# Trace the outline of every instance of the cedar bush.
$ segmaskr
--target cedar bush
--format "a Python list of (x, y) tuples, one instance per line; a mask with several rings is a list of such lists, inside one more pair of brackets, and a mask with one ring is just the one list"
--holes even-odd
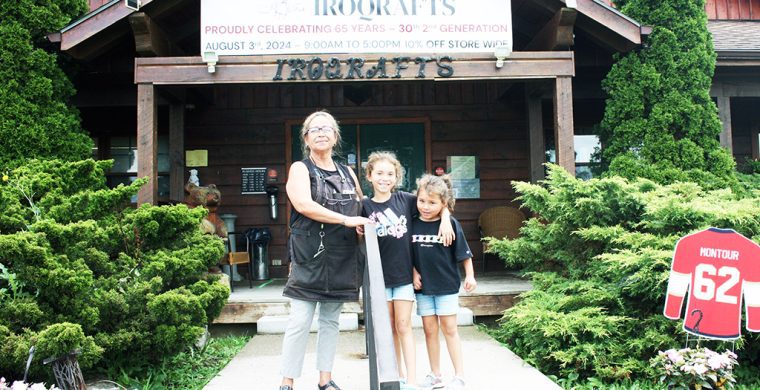
[(709, 95), (716, 57), (708, 30), (704, 0), (619, 0), (614, 3), (622, 12), (645, 25), (653, 26), (652, 32), (640, 49), (618, 58), (603, 82), (603, 88), (608, 95), (603, 120), (599, 129), (600, 141), (604, 146), (600, 154), (602, 165), (608, 168), (606, 173), (632, 179), (642, 177), (663, 184), (685, 181), (697, 182), (706, 188), (721, 188), (735, 183), (734, 172), (735, 162), (728, 151), (720, 147), (718, 139), (721, 129), (716, 107)]
[(189, 209), (183, 205), (159, 207), (144, 205), (134, 210), (129, 201), (144, 182), (142, 178), (130, 185), (109, 189), (105, 185), (104, 173), (112, 162), (87, 160), (75, 162), (33, 160), (7, 174), (7, 181), (0, 183), (0, 373), (17, 379), (22, 375), (30, 346), (36, 345), (38, 349), (32, 371), (33, 378), (43, 379), (49, 369), (38, 364), (41, 360), (74, 348), (83, 349), (79, 359), (83, 369), (135, 365), (153, 362), (191, 346), (204, 331), (204, 327), (219, 314), (229, 294), (229, 289), (204, 274), (223, 255), (223, 245), (219, 238), (201, 233), (199, 225), (206, 212), (203, 208)]
[[(495, 336), (521, 357), (545, 373), (563, 377), (597, 378), (609, 382), (618, 380), (648, 378), (656, 382), (658, 374), (651, 371), (649, 360), (657, 351), (682, 346), (685, 338), (680, 321), (667, 320), (662, 313), (673, 250), (676, 242), (681, 236), (712, 226), (733, 229), (760, 243), (760, 186), (737, 194), (732, 190), (706, 190), (693, 183), (677, 183), (663, 186), (646, 179), (628, 180), (618, 177), (579, 181), (557, 166), (551, 165), (544, 186), (518, 182), (513, 183), (522, 204), (538, 216), (527, 221), (521, 230), (521, 237), (513, 240), (490, 239), (490, 251), (500, 256), (510, 266), (522, 267), (533, 283), (533, 289), (523, 294), (519, 303), (505, 312)], [(760, 362), (760, 336), (747, 334), (738, 342), (741, 364), (755, 368)]]
[(82, 15), (87, 9), (87, 2), (83, 0), (21, 0), (0, 2), (0, 77), (3, 81), (0, 85), (0, 140), (0, 167), (19, 166), (27, 158), (78, 160), (90, 157), (93, 143), (89, 136), (81, 127), (78, 112), (68, 101), (74, 94), (73, 86), (59, 64), (59, 56), (46, 50), (45, 35), (64, 27), (72, 18)]

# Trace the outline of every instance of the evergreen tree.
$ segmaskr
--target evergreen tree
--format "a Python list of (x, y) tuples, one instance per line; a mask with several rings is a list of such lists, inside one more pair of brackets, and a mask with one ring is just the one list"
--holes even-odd
[(56, 55), (43, 50), (45, 35), (63, 27), (76, 16), (82, 15), (87, 9), (86, 1), (82, 0), (20, 0), (0, 2), (0, 61), (3, 65), (0, 69), (0, 128), (0, 166), (15, 167), (28, 158), (79, 160), (91, 156), (92, 141), (81, 127), (77, 110), (68, 104), (68, 100), (75, 92), (72, 83), (58, 65)]
[(718, 140), (721, 129), (716, 107), (709, 95), (716, 57), (707, 25), (704, 0), (623, 0), (615, 2), (620, 10), (643, 24), (653, 26), (653, 30), (640, 51), (623, 55), (612, 68), (602, 85), (609, 96), (600, 130), (600, 136), (603, 147), (601, 154), (603, 164), (608, 166), (608, 173), (630, 178), (643, 177), (667, 184), (677, 181), (695, 181), (710, 188), (721, 187), (735, 181), (733, 174), (735, 163), (729, 152), (721, 147)]

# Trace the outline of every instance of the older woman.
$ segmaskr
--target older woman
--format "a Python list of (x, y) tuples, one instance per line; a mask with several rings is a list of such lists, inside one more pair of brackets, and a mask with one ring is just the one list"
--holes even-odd
[(290, 317), (283, 342), (281, 371), (282, 379), (280, 390), (292, 390), (294, 378), (300, 377), (311, 323), (315, 311), (319, 306), (319, 322), (317, 348), (317, 368), (319, 373), (319, 390), (340, 390), (333, 380), (331, 374), (339, 328), (338, 319), (344, 302), (357, 300), (362, 273), (362, 262), (358, 248), (356, 227), (368, 223), (368, 219), (360, 216), (361, 190), (354, 172), (333, 159), (334, 148), (341, 140), (339, 127), (335, 119), (324, 110), (313, 113), (306, 118), (300, 133), (303, 147), (304, 160), (293, 163), (290, 169), (286, 188), (289, 199), (294, 209), (291, 216), (288, 248), (291, 261), (291, 272), (282, 295), (292, 299)]

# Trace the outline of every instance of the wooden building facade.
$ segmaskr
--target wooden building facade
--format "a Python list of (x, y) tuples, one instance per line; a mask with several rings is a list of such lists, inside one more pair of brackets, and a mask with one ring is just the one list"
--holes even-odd
[[(273, 80), (279, 59), (299, 56), (235, 56), (221, 58), (211, 74), (200, 56), (200, 0), (144, 0), (139, 12), (126, 8), (123, 1), (91, 1), (92, 11), (50, 38), (79, 63), (76, 100), (86, 128), (97, 141), (96, 158), (115, 158), (116, 164), (108, 180), (113, 184), (148, 175), (151, 179), (138, 196), (137, 203), (165, 203), (181, 201), (189, 167), (185, 166), (185, 151), (206, 150), (208, 166), (196, 167), (202, 185), (215, 183), (223, 195), (219, 212), (237, 214), (236, 230), (266, 226), (273, 230), (270, 251), (272, 277), (287, 275), (286, 249), (288, 204), (284, 191), (288, 167), (295, 157), (293, 131), (307, 115), (317, 109), (328, 109), (339, 121), (344, 132), (353, 133), (354, 166), (358, 169), (368, 150), (389, 147), (424, 157), (424, 171), (446, 166), (448, 156), (476, 156), (479, 161), (480, 195), (474, 199), (458, 199), (455, 214), (463, 225), (477, 264), (481, 259), (477, 219), (482, 210), (495, 205), (516, 205), (511, 180), (541, 180), (548, 149), (560, 165), (575, 173), (574, 136), (588, 134), (601, 119), (605, 100), (599, 83), (612, 65), (612, 54), (637, 48), (647, 29), (599, 0), (512, 0), (514, 51), (500, 68), (495, 66), (494, 52), (452, 58), (453, 76), (440, 76), (432, 62), (422, 79), (411, 66), (399, 79)], [(279, 216), (272, 221), (266, 195), (241, 195), (241, 167), (265, 167), (279, 174), (269, 182), (279, 188)], [(380, 53), (363, 56), (367, 67), (398, 54)], [(348, 55), (334, 55), (346, 62)]]

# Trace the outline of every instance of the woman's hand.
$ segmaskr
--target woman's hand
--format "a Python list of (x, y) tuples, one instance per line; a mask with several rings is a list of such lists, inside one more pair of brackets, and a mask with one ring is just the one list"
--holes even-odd
[[(362, 226), (366, 224), (372, 224), (372, 223), (368, 218), (359, 216), (346, 216), (343, 221), (343, 225), (347, 227), (354, 227), (359, 228), (357, 227)], [(357, 228), (357, 233), (359, 231)], [(363, 235), (363, 229), (362, 231), (361, 235), (362, 233)]]

